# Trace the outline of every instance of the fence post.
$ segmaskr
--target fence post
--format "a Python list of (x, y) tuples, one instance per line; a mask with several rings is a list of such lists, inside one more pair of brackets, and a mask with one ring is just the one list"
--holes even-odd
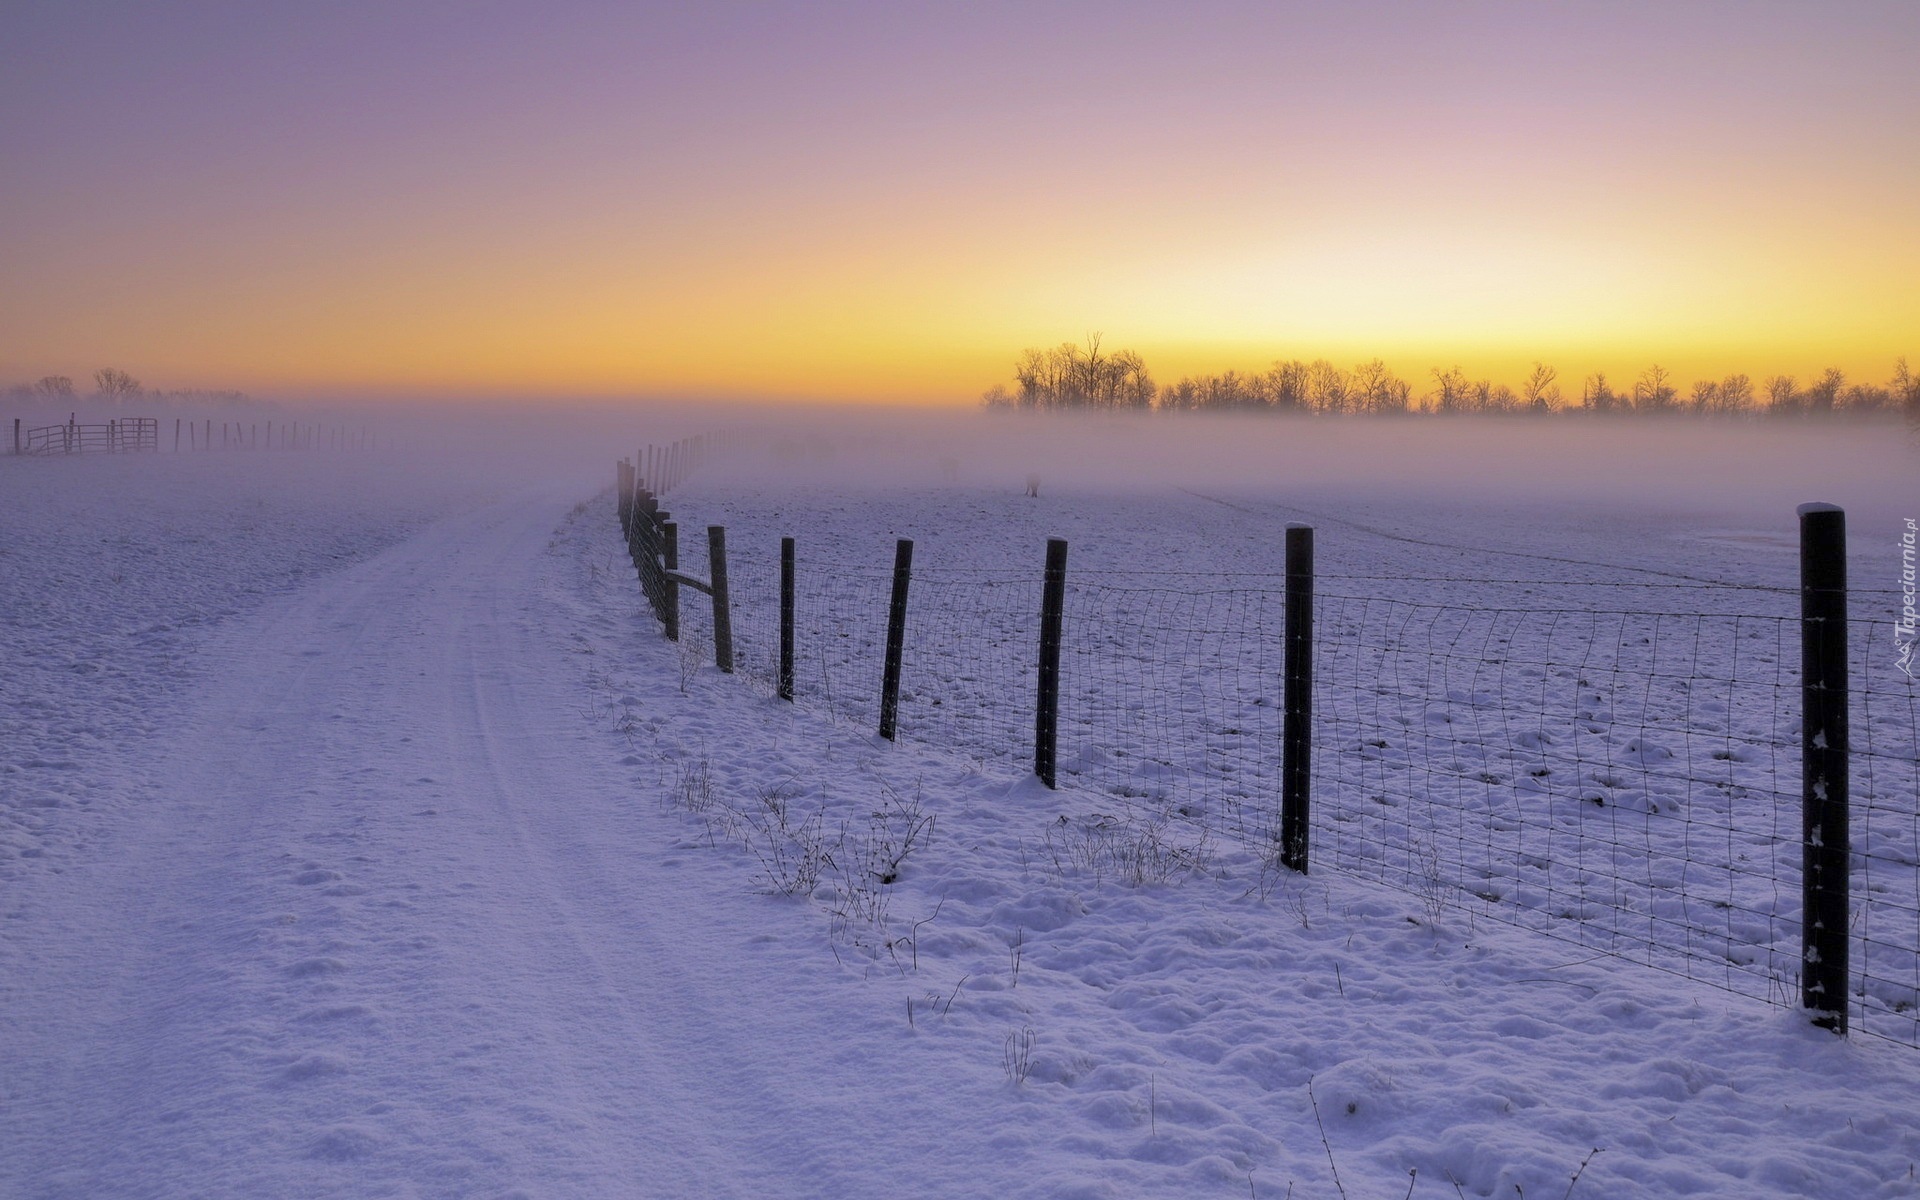
[(795, 603), (796, 582), (795, 538), (783, 537), (781, 542), (780, 615), (780, 645), (777, 689), (779, 698), (789, 701), (794, 699)]
[(1844, 1036), (1847, 1031), (1847, 999), (1849, 903), (1849, 756), (1845, 531), (1844, 510), (1830, 504), (1812, 503), (1798, 507), (1801, 540), (1802, 636), (1803, 861), (1802, 1006), (1815, 1012), (1814, 1023)]
[(904, 632), (913, 547), (910, 539), (898, 539), (896, 549), (882, 689), (879, 735), (886, 740), (895, 740), (897, 731), (898, 699), (904, 644)]
[(659, 508), (657, 500), (649, 493), (643, 491), (634, 513), (630, 545), (635, 567), (639, 574), (642, 590), (653, 616), (666, 627), (666, 587), (664, 559), (664, 526), (672, 515)]
[(712, 524), (708, 529), (709, 555), (709, 578), (713, 608), (714, 653), (716, 666), (722, 673), (731, 673), (734, 667), (729, 598), (728, 593), (724, 527)]
[(667, 640), (678, 642), (679, 638), (679, 599), (678, 584), (669, 573), (678, 570), (678, 549), (677, 524), (667, 520), (660, 525), (661, 538), (662, 564), (666, 573), (663, 578), (662, 622)]
[(631, 553), (631, 524), (632, 508), (634, 496), (630, 482), (630, 467), (624, 459), (616, 463), (617, 517), (624, 537), (628, 540)]
[(1057, 732), (1059, 697), (1059, 665), (1062, 635), (1065, 578), (1068, 544), (1064, 539), (1048, 538), (1043, 588), (1034, 746), (1035, 773), (1048, 788), (1056, 788)]
[(1286, 867), (1304, 873), (1308, 872), (1310, 852), (1310, 789), (1313, 627), (1313, 528), (1291, 523), (1285, 531), (1286, 581), (1284, 617), (1285, 632), (1282, 749), (1281, 860)]

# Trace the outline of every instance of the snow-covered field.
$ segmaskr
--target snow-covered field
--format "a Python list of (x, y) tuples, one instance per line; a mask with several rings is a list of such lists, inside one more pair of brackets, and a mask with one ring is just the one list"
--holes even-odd
[[(395, 449), (371, 456), (163, 456), (0, 464), (0, 624), (0, 1196), (283, 1196), (1903, 1196), (1920, 1194), (1920, 1049), (1812, 1029), (1798, 1012), (1488, 915), (1488, 903), (1391, 875), (1336, 833), (1342, 787), (1404, 792), (1439, 812), (1482, 770), (1486, 804), (1519, 795), (1529, 762), (1430, 761), (1494, 744), (1472, 674), (1445, 690), (1455, 730), (1408, 737), (1367, 766), (1317, 761), (1324, 869), (1304, 878), (1273, 871), (1252, 837), (1271, 794), (1265, 728), (1227, 708), (1272, 675), (1260, 600), (1287, 519), (1316, 524), (1323, 595), (1361, 604), (1429, 602), (1575, 612), (1641, 608), (1653, 582), (1730, 583), (1662, 610), (1776, 620), (1794, 611), (1793, 503), (1824, 498), (1850, 507), (1856, 584), (1893, 572), (1884, 541), (1915, 498), (1912, 451), (1876, 430), (1810, 434), (1789, 452), (1759, 434), (1659, 446), (1476, 443), (1445, 433), (1319, 426), (1278, 438), (1220, 425), (1170, 447), (1123, 428), (981, 434), (926, 424), (794, 427), (707, 469), (668, 499), (684, 526), (727, 525), (749, 670), (728, 678), (701, 664), (697, 596), (681, 648), (649, 626), (614, 524), (611, 458), (655, 433), (638, 422), (515, 460)], [(1238, 630), (1226, 652), (1130, 654), (1155, 674), (1129, 692), (1112, 653), (1069, 657), (1061, 791), (1025, 775), (1027, 696), (1002, 694), (1019, 669), (1046, 536), (1069, 538), (1079, 612), (1127, 631)], [(915, 607), (899, 745), (871, 736), (868, 661), (895, 537), (916, 539)], [(812, 623), (853, 647), (803, 649), (800, 705), (773, 700), (764, 681), (770, 568), (782, 533), (798, 537)], [(1637, 716), (1647, 748), (1593, 812), (1637, 814), (1695, 802), (1693, 743)], [(1327, 715), (1333, 747), (1407, 717), (1408, 674), (1375, 701)], [(1361, 684), (1373, 610), (1327, 603), (1328, 641)], [(1232, 572), (1240, 607), (1127, 607)], [(1713, 784), (1792, 792), (1709, 753)], [(1747, 744), (1748, 695), (1698, 749)], [(1450, 647), (1402, 640), (1404, 661), (1464, 663)], [(1435, 877), (1486, 863), (1433, 841)], [(1889, 814), (1903, 786), (1896, 761), (1871, 784)], [(1542, 702), (1512, 732), (1536, 733), (1562, 709)], [(1571, 771), (1609, 755), (1556, 742)], [(1599, 719), (1598, 748), (1628, 728)], [(1769, 955), (1797, 934), (1762, 930)], [(1563, 666), (1549, 638), (1530, 657)]]

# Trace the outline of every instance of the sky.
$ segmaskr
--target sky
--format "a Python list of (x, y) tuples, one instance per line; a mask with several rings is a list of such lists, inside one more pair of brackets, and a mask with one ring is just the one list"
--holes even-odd
[(1162, 383), (1194, 371), (1261, 369), (1276, 358), (1382, 359), (1416, 382), (1440, 365), (1515, 383), (1535, 360), (1624, 382), (1657, 361), (1683, 380), (1738, 371), (1885, 380), (1897, 355), (1920, 356), (1920, 5), (1905, 0), (1553, 3), (896, 4), (78, 3), (0, 3), (0, 384), (115, 365), (158, 387), (240, 388), (265, 395), (756, 398), (966, 404), (1009, 375), (1018, 351), (1103, 334), (1106, 347), (1137, 349)]

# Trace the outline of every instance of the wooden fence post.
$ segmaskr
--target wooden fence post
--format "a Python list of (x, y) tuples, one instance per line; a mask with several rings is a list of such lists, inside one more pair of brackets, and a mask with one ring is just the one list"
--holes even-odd
[(1065, 578), (1068, 544), (1064, 539), (1050, 538), (1047, 543), (1043, 588), (1035, 729), (1035, 773), (1048, 788), (1056, 788), (1057, 736), (1059, 697), (1059, 669), (1062, 634)]
[(882, 688), (879, 734), (883, 739), (896, 740), (898, 701), (904, 644), (904, 635), (913, 546), (910, 539), (898, 539), (896, 549)]
[(644, 492), (639, 492), (634, 500), (634, 508), (626, 534), (626, 554), (634, 563), (634, 570), (639, 578), (639, 592), (647, 601), (647, 609), (659, 623), (666, 621), (666, 606), (662, 600), (666, 591), (660, 565), (660, 524), (669, 513), (660, 513), (660, 504)]
[(631, 484), (629, 464), (623, 458), (616, 465), (617, 515), (623, 536), (629, 542), (630, 555), (632, 547), (632, 516), (634, 496)]
[(679, 638), (679, 607), (678, 584), (671, 573), (678, 570), (678, 550), (677, 523), (665, 520), (660, 526), (662, 545), (662, 563), (666, 572), (663, 582), (662, 621), (665, 634), (668, 640), (677, 642)]
[(1309, 868), (1313, 625), (1313, 528), (1293, 523), (1286, 528), (1285, 556), (1286, 584), (1282, 752), (1281, 861), (1286, 867), (1306, 874)]
[(1847, 1033), (1847, 981), (1849, 962), (1849, 753), (1845, 531), (1844, 510), (1829, 504), (1812, 503), (1799, 506), (1802, 600), (1803, 904), (1801, 988), (1803, 1007), (1815, 1011), (1814, 1023), (1842, 1035)]
[(795, 538), (783, 537), (781, 543), (780, 614), (780, 642), (777, 687), (779, 698), (789, 701), (794, 700), (794, 680), (796, 559)]
[(636, 566), (639, 570), (645, 595), (655, 619), (661, 622), (664, 631), (666, 620), (665, 536), (663, 530), (672, 513), (660, 509), (656, 498), (649, 492), (643, 492), (634, 519)]
[(709, 557), (709, 580), (711, 587), (715, 665), (722, 673), (732, 673), (734, 667), (729, 598), (728, 593), (724, 526), (710, 525), (708, 529)]

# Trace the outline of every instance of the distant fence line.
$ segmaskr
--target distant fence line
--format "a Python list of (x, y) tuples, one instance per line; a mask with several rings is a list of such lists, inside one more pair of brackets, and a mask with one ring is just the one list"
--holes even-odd
[(157, 420), (152, 418), (128, 418), (93, 424), (82, 424), (72, 421), (64, 424), (22, 430), (20, 420), (14, 420), (14, 454), (40, 455), (86, 453), (117, 453), (157, 451), (159, 439)]
[[(377, 450), (377, 434), (365, 426), (281, 420), (260, 422), (220, 421), (217, 428), (211, 418), (196, 421), (176, 417), (172, 433), (171, 450)], [(64, 424), (27, 428), (19, 417), (14, 420), (12, 454), (34, 456), (91, 453), (155, 452), (161, 449), (161, 430), (158, 418), (120, 418), (101, 423), (80, 423), (73, 419)]]
[[(724, 528), (708, 528), (710, 573), (695, 576), (679, 562), (677, 529), (658, 497), (715, 447), (693, 438), (619, 465), (619, 519), (642, 589), (668, 637), (711, 635), (716, 664), (773, 692), (892, 737), (907, 736), (1093, 790), (1140, 817), (1238, 840), (1299, 871), (1323, 863), (1415, 893), (1435, 917), (1456, 906), (1750, 996), (1807, 1007), (1820, 1024), (1920, 1045), (1920, 691), (1870, 656), (1886, 647), (1847, 639), (1849, 620), (1873, 628), (1893, 594), (1846, 589), (1843, 514), (1824, 505), (1802, 508), (1802, 589), (1738, 589), (1744, 612), (1703, 611), (1732, 589), (1670, 584), (1664, 594), (1702, 600), (1694, 612), (1508, 603), (1479, 606), (1369, 594), (1362, 577), (1314, 574), (1309, 529), (1291, 527), (1286, 573), (1266, 576), (1067, 572), (1065, 542), (1054, 541), (1036, 572), (915, 569), (910, 541), (897, 544), (894, 567), (799, 572), (796, 539), (738, 545), (730, 565)], [(686, 627), (677, 597), (683, 585), (712, 597), (713, 620)]]

